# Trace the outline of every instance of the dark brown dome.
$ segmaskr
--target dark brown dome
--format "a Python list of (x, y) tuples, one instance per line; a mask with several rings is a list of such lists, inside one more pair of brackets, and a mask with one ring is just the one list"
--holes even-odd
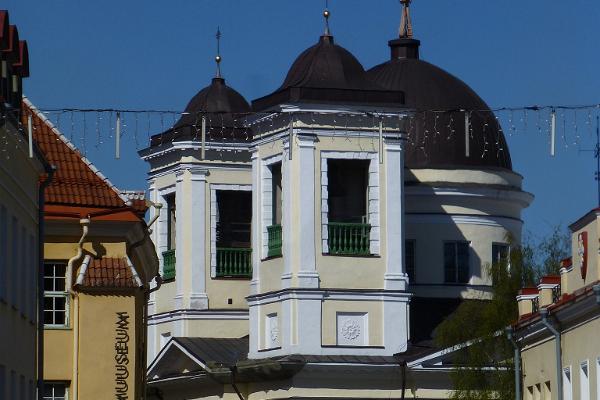
[[(369, 70), (366, 74), (376, 83), (390, 90), (402, 90), (405, 94), (405, 106), (417, 110), (417, 116), (409, 128), (409, 140), (406, 152), (406, 166), (412, 168), (455, 168), (486, 167), (512, 169), (511, 159), (505, 139), (497, 120), (485, 102), (467, 85), (459, 79), (434, 65), (419, 59), (419, 40), (403, 38), (391, 41), (392, 59)], [(472, 111), (470, 119), (472, 132), (469, 144), (470, 156), (466, 157), (465, 144), (465, 112), (460, 110)], [(442, 113), (435, 113), (430, 110), (447, 111)]]
[(285, 80), (280, 88), (271, 94), (253, 101), (253, 108), (258, 111), (287, 102), (301, 102), (346, 104), (350, 103), (363, 104), (403, 104), (403, 93), (393, 90), (388, 90), (376, 84), (369, 80), (363, 67), (357, 59), (348, 51), (342, 47), (335, 44), (332, 36), (323, 34), (317, 44), (304, 51), (295, 61), (289, 71)]
[(229, 139), (246, 141), (250, 139), (247, 129), (243, 127), (242, 120), (245, 115), (251, 112), (250, 106), (243, 96), (226, 84), (223, 78), (217, 77), (212, 80), (211, 84), (197, 93), (190, 101), (185, 109), (185, 113), (173, 127), (164, 133), (152, 136), (151, 146), (166, 142), (198, 139), (202, 115), (206, 117), (207, 123), (207, 140), (216, 140), (223, 136)]

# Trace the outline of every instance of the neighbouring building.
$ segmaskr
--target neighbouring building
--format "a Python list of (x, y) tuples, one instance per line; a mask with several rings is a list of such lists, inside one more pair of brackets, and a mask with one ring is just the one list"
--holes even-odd
[(31, 123), (34, 138), (44, 156), (57, 169), (45, 193), (44, 217), (45, 231), (44, 239), (43, 284), (44, 363), (43, 368), (44, 389), (43, 398), (48, 400), (107, 399), (138, 399), (143, 396), (145, 379), (146, 329), (145, 319), (150, 281), (158, 275), (158, 261), (144, 217), (147, 207), (143, 192), (121, 192), (86, 159), (65, 136), (61, 134), (29, 100), (24, 97), (22, 107), (23, 124)]
[(522, 368), (522, 398), (526, 400), (542, 399), (547, 400), (595, 400), (600, 399), (600, 342), (597, 335), (600, 330), (600, 260), (599, 256), (600, 220), (600, 209), (594, 209), (570, 226), (572, 238), (572, 257), (563, 261), (560, 275), (543, 277), (537, 287), (523, 288), (517, 298), (519, 306), (519, 321), (512, 327), (514, 339), (519, 348)]
[(522, 209), (529, 205), (533, 197), (521, 189), (522, 177), (512, 171), (510, 156), (501, 128), (484, 101), (460, 80), (419, 58), (419, 42), (413, 36), (405, 0), (401, 37), (390, 42), (391, 60), (366, 71), (354, 55), (335, 43), (328, 26), (316, 44), (297, 56), (280, 89), (250, 103), (225, 83), (217, 64), (217, 76), (190, 101), (181, 119), (171, 129), (153, 136), (149, 147), (139, 153), (150, 165), (149, 184), (151, 201), (162, 204), (153, 236), (162, 267), (163, 286), (151, 295), (148, 310), (149, 395), (156, 399), (237, 398), (254, 399), (301, 398), (448, 398), (450, 351), (435, 348), (432, 342), (435, 327), (463, 301), (490, 296), (492, 281), (485, 266), (508, 254), (508, 236), (520, 241)]
[(40, 216), (40, 179), (50, 168), (34, 145), (30, 151), (27, 133), (20, 124), (19, 118), (23, 78), (29, 77), (27, 42), (19, 40), (18, 27), (9, 24), (9, 13), (0, 9), (0, 222), (0, 399), (35, 399), (37, 372), (38, 302), (38, 280)]

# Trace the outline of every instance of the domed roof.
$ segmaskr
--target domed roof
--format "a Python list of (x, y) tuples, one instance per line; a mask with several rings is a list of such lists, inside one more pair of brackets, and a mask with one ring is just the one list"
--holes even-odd
[(334, 43), (333, 36), (326, 34), (321, 36), (319, 42), (301, 53), (292, 65), (281, 87), (271, 94), (253, 101), (253, 109), (262, 110), (282, 103), (289, 102), (333, 103), (340, 104), (354, 103), (361, 104), (369, 103), (400, 104), (404, 101), (402, 92), (386, 89), (369, 80), (362, 65), (349, 51)]
[[(409, 168), (455, 168), (486, 167), (512, 169), (511, 159), (505, 139), (497, 120), (485, 102), (463, 81), (434, 65), (419, 59), (419, 41), (409, 38), (400, 38), (389, 42), (392, 55), (391, 60), (374, 67), (367, 72), (370, 79), (389, 90), (402, 90), (405, 94), (405, 106), (418, 110), (416, 118), (409, 128), (409, 137), (405, 162)], [(466, 155), (464, 110), (470, 110), (471, 133), (469, 143), (469, 156)]]
[(208, 135), (207, 140), (211, 140), (210, 130), (218, 131), (220, 136), (225, 129), (230, 138), (233, 133), (234, 139), (247, 140), (246, 130), (242, 125), (241, 120), (244, 115), (251, 112), (251, 107), (242, 95), (232, 88), (226, 85), (225, 79), (216, 76), (209, 85), (198, 92), (190, 101), (185, 109), (185, 112), (172, 128), (162, 134), (154, 135), (151, 140), (151, 146), (164, 142), (198, 139), (199, 134), (201, 117), (205, 116), (207, 120), (207, 129)]

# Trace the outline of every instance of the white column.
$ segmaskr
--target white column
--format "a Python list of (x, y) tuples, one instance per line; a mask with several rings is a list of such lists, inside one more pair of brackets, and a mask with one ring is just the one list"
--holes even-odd
[(316, 267), (315, 240), (315, 231), (316, 227), (315, 214), (315, 145), (316, 137), (312, 136), (297, 135), (298, 145), (298, 150), (295, 155), (298, 159), (296, 165), (299, 169), (296, 175), (298, 181), (295, 186), (298, 199), (298, 206), (296, 211), (299, 215), (299, 224), (293, 227), (297, 237), (292, 240), (299, 254), (293, 259), (299, 261), (298, 276), (298, 286), (308, 288), (319, 288), (319, 276)]
[(184, 222), (186, 216), (184, 212), (184, 175), (185, 173), (182, 169), (176, 172), (175, 208), (176, 226), (175, 225), (176, 233), (175, 253), (176, 263), (176, 276), (175, 280), (176, 284), (176, 294), (174, 298), (174, 303), (175, 309), (182, 309), (186, 308), (184, 299), (185, 285), (185, 273), (184, 262), (185, 258), (184, 241)]
[(250, 294), (257, 294), (260, 290), (260, 270), (262, 247), (261, 239), (262, 229), (262, 225), (261, 200), (260, 195), (261, 191), (260, 184), (261, 170), (260, 172), (261, 164), (257, 148), (253, 148), (251, 156), (252, 168), (252, 219), (251, 223), (252, 263), (252, 279), (250, 283)]
[(190, 309), (208, 309), (208, 297), (206, 293), (206, 280), (207, 272), (210, 268), (210, 262), (208, 257), (210, 248), (207, 239), (207, 223), (209, 223), (207, 201), (207, 176), (208, 172), (206, 169), (195, 167), (190, 167), (190, 191), (188, 195), (191, 196), (190, 209), (185, 214), (188, 219), (187, 223), (191, 224), (189, 237), (185, 239), (188, 246), (186, 250), (190, 264), (191, 279), (190, 300)]
[(406, 290), (408, 283), (408, 277), (405, 272), (404, 263), (404, 198), (403, 194), (404, 180), (404, 169), (403, 146), (402, 140), (386, 138), (384, 143), (386, 180), (386, 225), (385, 229), (386, 241), (386, 252), (385, 256), (386, 264), (386, 272), (384, 276), (386, 290)]

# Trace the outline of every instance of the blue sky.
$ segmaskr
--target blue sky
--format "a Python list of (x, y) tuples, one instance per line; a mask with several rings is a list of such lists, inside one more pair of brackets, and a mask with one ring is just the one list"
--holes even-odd
[[(222, 31), (223, 73), (228, 83), (250, 100), (265, 95), (280, 85), (290, 65), (300, 52), (315, 42), (323, 29), (322, 12), (324, 1), (227, 0), (113, 1), (91, 2), (67, 1), (3, 0), (1, 7), (9, 10), (11, 23), (18, 25), (21, 38), (29, 42), (31, 77), (25, 82), (25, 92), (40, 109), (78, 107), (78, 108), (183, 109), (190, 98), (209, 82), (214, 73), (215, 32), (218, 25)], [(597, 71), (600, 60), (599, 30), (600, 4), (597, 0), (529, 0), (525, 2), (490, 0), (415, 0), (412, 9), (415, 36), (422, 41), (421, 56), (464, 80), (492, 107), (538, 104), (600, 104), (600, 80)], [(559, 112), (557, 155), (550, 158), (544, 115), (542, 134), (536, 127), (537, 116), (529, 115), (526, 130), (520, 114), (501, 114), (505, 132), (509, 132), (511, 118), (516, 128), (508, 140), (515, 170), (524, 176), (524, 188), (536, 196), (535, 203), (523, 214), (527, 229), (537, 236), (546, 233), (553, 225), (570, 223), (598, 204), (594, 178), (595, 162), (591, 153), (578, 151), (595, 146), (587, 125), (588, 112), (569, 112), (564, 126)], [(400, 15), (398, 0), (330, 0), (331, 27), (337, 42), (347, 48), (368, 68), (389, 59), (387, 41), (396, 36)], [(121, 159), (116, 160), (109, 133), (102, 132), (99, 140), (92, 124), (84, 131), (70, 132), (69, 115), (63, 115), (61, 129), (80, 147), (85, 143), (89, 157), (119, 188), (144, 189), (147, 168), (134, 151), (145, 143), (147, 132), (141, 119), (136, 134), (139, 144), (135, 144), (131, 120), (125, 136)], [(595, 120), (598, 109), (589, 114)]]

